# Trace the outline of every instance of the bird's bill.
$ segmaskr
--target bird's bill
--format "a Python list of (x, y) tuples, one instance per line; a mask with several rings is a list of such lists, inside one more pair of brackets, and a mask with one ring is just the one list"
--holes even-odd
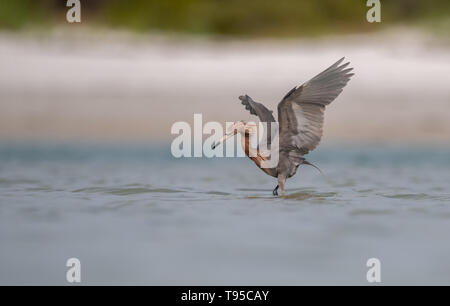
[(227, 139), (228, 139), (236, 134), (236, 132), (232, 132), (227, 134), (226, 134), (217, 142), (218, 143), (214, 142), (211, 147), (213, 150), (220, 145), (227, 141)]

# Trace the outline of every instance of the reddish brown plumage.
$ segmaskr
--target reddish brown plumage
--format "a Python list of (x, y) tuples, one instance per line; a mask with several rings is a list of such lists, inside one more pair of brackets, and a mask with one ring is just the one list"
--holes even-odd
[(257, 152), (256, 156), (250, 156), (250, 137), (248, 132), (246, 132), (244, 136), (243, 147), (245, 153), (257, 166), (259, 168), (266, 173), (266, 174), (271, 175), (270, 170), (267, 168), (262, 168), (261, 166), (261, 162), (266, 160), (268, 159), (260, 155), (258, 148), (257, 150), (256, 148)]

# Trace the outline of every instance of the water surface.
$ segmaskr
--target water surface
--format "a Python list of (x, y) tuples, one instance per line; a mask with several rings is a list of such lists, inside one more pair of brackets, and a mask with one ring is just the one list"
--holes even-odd
[(450, 148), (391, 147), (379, 146), (322, 146), (308, 158), (321, 168), (324, 175), (309, 167), (300, 168), (296, 176), (288, 181), (286, 197), (272, 197), (275, 179), (266, 175), (247, 159), (175, 159), (170, 157), (168, 146), (33, 144), (2, 143), (0, 149), (0, 284), (65, 284), (66, 260), (75, 256), (82, 261), (82, 284), (205, 284), (228, 285), (366, 284), (366, 260), (372, 257), (380, 258), (383, 284), (450, 284)]

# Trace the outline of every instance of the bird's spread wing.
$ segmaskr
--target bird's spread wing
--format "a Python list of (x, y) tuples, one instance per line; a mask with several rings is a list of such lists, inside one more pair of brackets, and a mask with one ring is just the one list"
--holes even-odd
[(289, 91), (278, 106), (278, 114), (280, 138), (280, 150), (284, 150), (289, 151), (293, 150), (303, 155), (316, 148), (320, 141), (322, 135), (325, 106), (329, 104), (340, 94), (352, 75), (350, 72), (353, 68), (346, 68), (350, 63), (341, 64), (345, 58), (343, 58), (304, 84)]
[(250, 113), (259, 117), (260, 122), (275, 122), (272, 112), (268, 109), (262, 104), (254, 101), (252, 98), (247, 95), (243, 96), (238, 97), (240, 98), (241, 102)]

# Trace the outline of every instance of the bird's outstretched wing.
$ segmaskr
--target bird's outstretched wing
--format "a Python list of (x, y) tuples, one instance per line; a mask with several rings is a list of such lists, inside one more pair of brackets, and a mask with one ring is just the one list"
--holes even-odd
[(254, 101), (252, 98), (247, 95), (243, 96), (238, 97), (241, 101), (241, 102), (250, 113), (259, 117), (260, 122), (275, 122), (275, 118), (273, 116), (273, 112), (268, 109), (262, 104)]
[(341, 64), (345, 58), (343, 58), (304, 84), (289, 91), (283, 99), (278, 105), (278, 112), (280, 144), (280, 150), (291, 151), (293, 150), (303, 155), (316, 148), (322, 137), (325, 106), (329, 104), (340, 94), (352, 75), (350, 72), (353, 68), (346, 68), (350, 63)]

